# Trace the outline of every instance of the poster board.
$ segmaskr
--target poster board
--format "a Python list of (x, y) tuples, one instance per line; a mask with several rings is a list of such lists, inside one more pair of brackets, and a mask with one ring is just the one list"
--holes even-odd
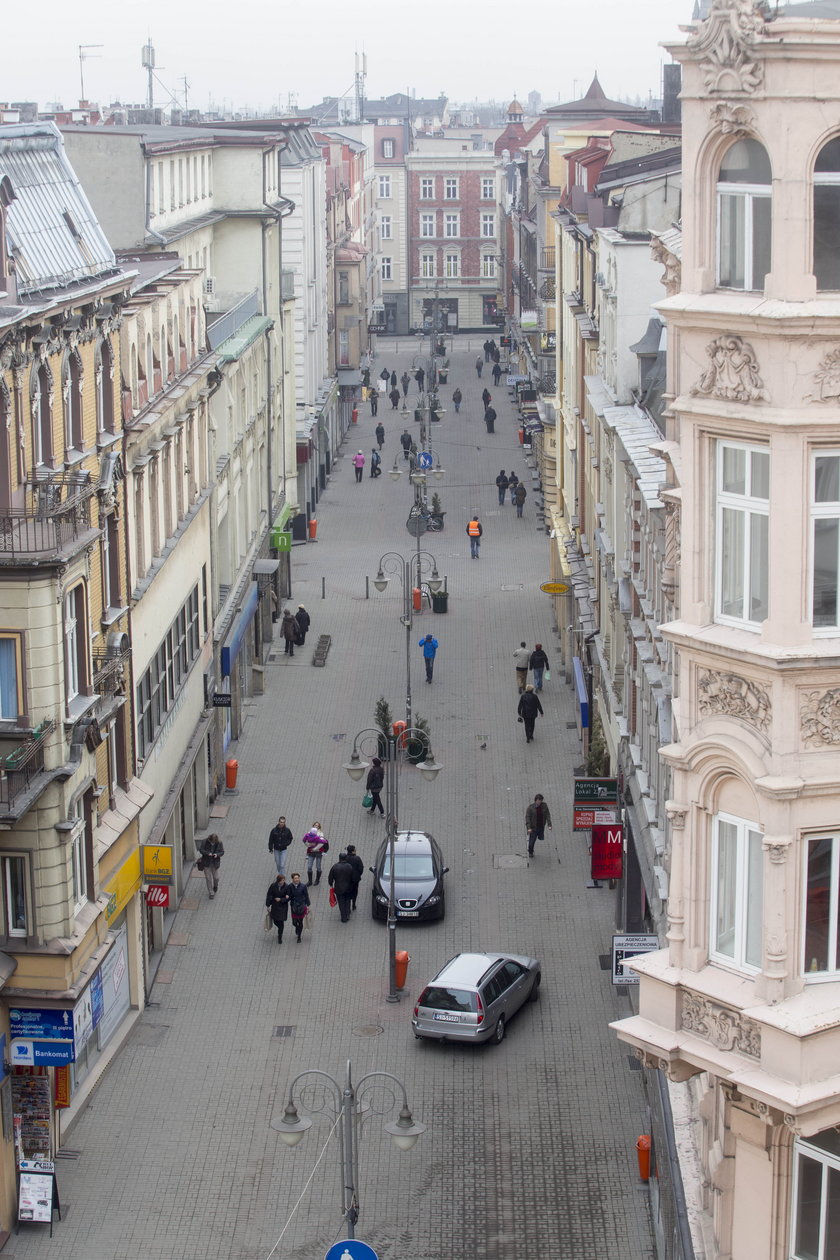
[(18, 1210), (18, 1222), (52, 1223), (53, 1210), (58, 1210), (58, 1202), (57, 1189), (54, 1174), (21, 1171), (19, 1175)]

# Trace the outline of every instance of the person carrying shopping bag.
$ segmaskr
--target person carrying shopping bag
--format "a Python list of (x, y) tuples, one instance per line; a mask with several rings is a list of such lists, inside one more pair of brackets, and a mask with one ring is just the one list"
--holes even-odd
[(302, 843), (306, 846), (307, 862), (307, 885), (313, 885), (313, 869), (316, 873), (315, 886), (320, 883), (322, 871), (322, 857), (329, 850), (329, 845), (323, 834), (320, 822), (315, 822), (311, 828), (302, 837)]

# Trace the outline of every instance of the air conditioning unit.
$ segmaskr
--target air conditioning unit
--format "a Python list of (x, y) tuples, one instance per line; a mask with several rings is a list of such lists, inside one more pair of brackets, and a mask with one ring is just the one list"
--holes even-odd
[(216, 284), (215, 277), (211, 276), (206, 276), (204, 279), (204, 293), (210, 296), (214, 295), (216, 290)]

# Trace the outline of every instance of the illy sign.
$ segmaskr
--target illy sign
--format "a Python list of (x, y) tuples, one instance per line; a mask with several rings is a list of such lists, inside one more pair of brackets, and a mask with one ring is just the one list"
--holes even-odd
[(146, 904), (153, 907), (167, 909), (169, 908), (169, 886), (152, 885), (147, 888), (146, 895)]

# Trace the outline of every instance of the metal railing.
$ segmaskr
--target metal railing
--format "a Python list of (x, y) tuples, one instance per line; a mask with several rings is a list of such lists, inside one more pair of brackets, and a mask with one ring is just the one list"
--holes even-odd
[(550, 247), (541, 249), (540, 270), (553, 270), (555, 266), (556, 247)]
[(27, 482), (25, 507), (20, 510), (11, 509), (0, 515), (0, 563), (14, 563), (27, 556), (41, 556), (58, 553), (75, 540), (92, 529), (91, 503), (96, 490), (88, 473), (59, 475), (45, 479), (34, 478)]
[(0, 758), (0, 808), (11, 809), (18, 797), (28, 790), (35, 777), (45, 770), (44, 753), (47, 738), (55, 728), (55, 720), (46, 718), (35, 731), (29, 741), (20, 745), (9, 754)]
[(131, 654), (131, 649), (110, 648), (104, 651), (92, 652), (93, 684), (94, 693), (104, 696), (113, 696), (125, 694), (127, 672), (126, 667)]
[(211, 349), (215, 350), (222, 344), (236, 333), (241, 326), (249, 319), (259, 314), (259, 295), (256, 288), (222, 316), (207, 327), (207, 340)]

